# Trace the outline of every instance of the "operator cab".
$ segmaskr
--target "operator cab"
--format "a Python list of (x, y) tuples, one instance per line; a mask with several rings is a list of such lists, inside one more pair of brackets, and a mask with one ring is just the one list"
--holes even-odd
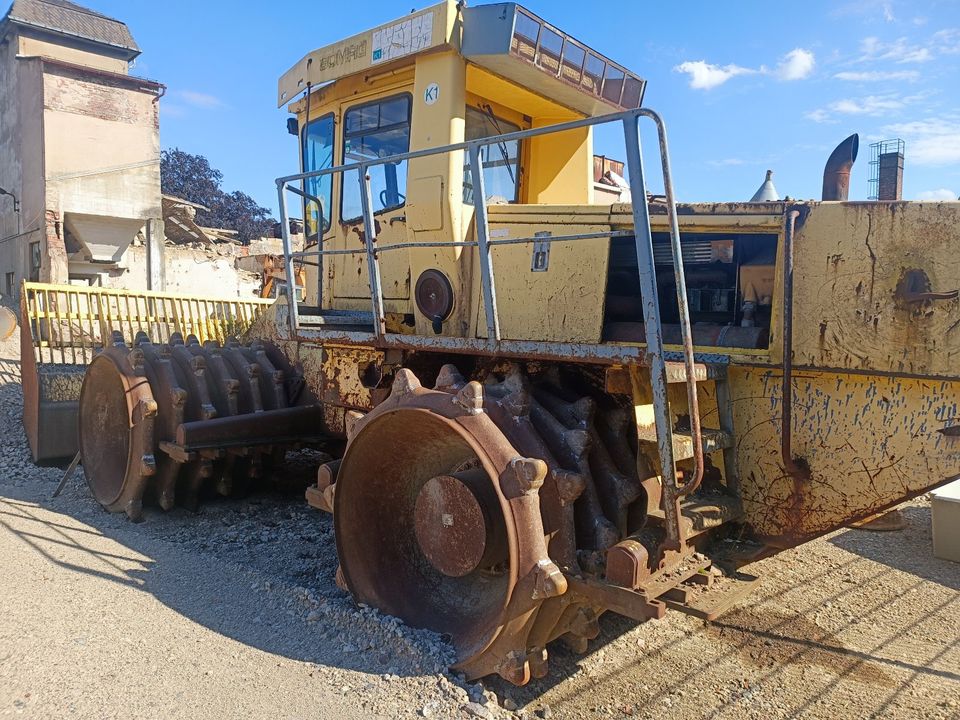
[[(465, 8), (449, 0), (307, 54), (280, 79), (278, 101), (295, 114), (304, 173), (636, 109), (642, 104), (646, 81), (514, 2)], [(370, 165), (370, 209), (375, 223), (386, 332), (482, 339), (488, 336), (476, 249), (465, 245), (475, 238), (472, 173), (467, 152), (458, 150)], [(498, 245), (492, 252), (501, 335), (505, 339), (584, 343), (643, 343), (634, 238), (621, 236), (552, 243), (539, 257), (530, 245)], [(596, 202), (592, 125), (556, 133), (490, 143), (480, 151), (491, 239), (633, 230), (630, 206)], [(697, 345), (766, 348), (778, 231), (764, 228), (684, 228), (682, 240)], [(352, 330), (368, 329), (371, 318), (371, 283), (365, 244), (363, 194), (357, 168), (303, 180), (307, 247), (332, 252), (307, 263), (305, 322), (342, 323)], [(665, 215), (652, 211), (657, 277), (666, 342), (678, 341), (671, 328), (679, 321)], [(749, 274), (756, 288), (744, 284)]]

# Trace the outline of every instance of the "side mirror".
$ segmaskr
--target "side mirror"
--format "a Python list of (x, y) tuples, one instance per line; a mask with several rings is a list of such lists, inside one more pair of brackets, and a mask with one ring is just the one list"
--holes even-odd
[(291, 117), (286, 120), (287, 129), (288, 133), (295, 136), (299, 135), (299, 130), (298, 121), (296, 117)]

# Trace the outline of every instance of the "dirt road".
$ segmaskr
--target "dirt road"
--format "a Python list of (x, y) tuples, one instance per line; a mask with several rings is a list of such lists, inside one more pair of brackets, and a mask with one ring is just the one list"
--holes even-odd
[[(49, 499), (61, 471), (35, 468), (28, 462), (19, 422), (19, 388), (12, 344), (4, 344), (0, 373), (0, 715), (33, 718), (349, 718), (360, 717), (749, 718), (960, 718), (960, 565), (932, 559), (928, 501), (920, 499), (905, 507), (906, 530), (882, 534), (848, 530), (755, 565), (752, 571), (765, 579), (757, 592), (720, 621), (709, 625), (677, 613), (639, 627), (610, 614), (601, 621), (603, 633), (584, 657), (551, 647), (551, 676), (520, 690), (494, 679), (481, 688), (446, 672), (451, 650), (442, 640), (355, 605), (333, 582), (336, 561), (330, 518), (308, 508), (298, 493), (272, 493), (207, 505), (201, 513), (150, 511), (141, 525), (101, 511), (78, 476), (60, 499)], [(301, 465), (294, 456), (288, 471), (294, 475)]]

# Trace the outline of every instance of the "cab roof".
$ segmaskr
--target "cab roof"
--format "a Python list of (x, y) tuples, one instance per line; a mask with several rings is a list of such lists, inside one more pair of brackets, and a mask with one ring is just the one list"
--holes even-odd
[(643, 79), (582, 43), (516, 3), (500, 3), (460, 8), (455, 0), (446, 1), (308, 53), (280, 78), (278, 86), (278, 107), (290, 102), (310, 86), (315, 87), (392, 63), (411, 64), (419, 54), (441, 50), (456, 50), (468, 61), (585, 115), (598, 115), (617, 110), (632, 109), (641, 105), (646, 83)]

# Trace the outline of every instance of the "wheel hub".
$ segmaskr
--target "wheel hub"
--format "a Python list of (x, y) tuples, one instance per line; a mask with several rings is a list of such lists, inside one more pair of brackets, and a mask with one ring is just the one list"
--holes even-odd
[(423, 485), (416, 500), (414, 512), (415, 532), (419, 547), (431, 565), (445, 575), (451, 577), (463, 577), (478, 568), (482, 563), (488, 547), (491, 533), (490, 513), (482, 507), (481, 502), (471, 488), (483, 480), (483, 472), (466, 471), (461, 473), (433, 477)]

